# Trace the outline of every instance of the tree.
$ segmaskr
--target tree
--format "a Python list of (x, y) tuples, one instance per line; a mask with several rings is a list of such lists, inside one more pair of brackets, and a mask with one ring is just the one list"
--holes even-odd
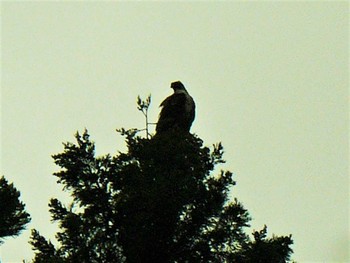
[(216, 166), (223, 162), (223, 148), (220, 142), (210, 149), (204, 146), (202, 141), (198, 136), (176, 130), (151, 137), (147, 134), (146, 138), (137, 135), (138, 130), (118, 130), (125, 138), (128, 152), (95, 157), (95, 146), (86, 130), (82, 134), (76, 133), (76, 143), (64, 143), (64, 151), (53, 156), (55, 163), (63, 169), (54, 174), (72, 196), (72, 203), (67, 207), (56, 199), (52, 199), (49, 205), (53, 221), (57, 221), (61, 230), (56, 236), (59, 243), (57, 248), (33, 229), (31, 243), (36, 253), (33, 263), (44, 262), (125, 262), (129, 263), (156, 262), (277, 262), (289, 262), (292, 251), (290, 247), (292, 243), (291, 236), (267, 238), (266, 229), (254, 232), (254, 240), (251, 240), (245, 229), (249, 226), (250, 215), (240, 202), (228, 199), (229, 192), (235, 184), (230, 171), (214, 172)]
[(25, 229), (26, 224), (30, 222), (30, 216), (25, 210), (25, 205), (19, 200), (20, 192), (15, 188), (13, 184), (9, 184), (3, 175), (0, 179), (0, 246), (3, 242), (3, 239), (10, 236), (15, 236), (19, 235), (21, 231)]

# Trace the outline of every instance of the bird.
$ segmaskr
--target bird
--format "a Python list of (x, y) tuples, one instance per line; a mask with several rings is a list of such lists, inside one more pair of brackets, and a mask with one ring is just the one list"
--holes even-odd
[(156, 127), (156, 134), (163, 133), (172, 130), (176, 130), (180, 131), (189, 132), (195, 117), (195, 103), (193, 99), (189, 94), (181, 81), (176, 81), (171, 83), (170, 87), (174, 90), (174, 93), (168, 97), (160, 104), (161, 110), (158, 121)]

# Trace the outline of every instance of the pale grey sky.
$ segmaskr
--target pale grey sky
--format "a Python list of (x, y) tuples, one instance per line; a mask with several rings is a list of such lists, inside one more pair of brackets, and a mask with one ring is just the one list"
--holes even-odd
[[(52, 238), (57, 226), (51, 224), (47, 203), (52, 196), (66, 200), (52, 173), (58, 170), (54, 165), (50, 156), (61, 151), (63, 141), (74, 141), (73, 134), (87, 128), (96, 144), (98, 154), (113, 153), (125, 149), (123, 139), (115, 133), (116, 128), (143, 127), (143, 117), (136, 109), (136, 97), (152, 94), (151, 118), (156, 122), (159, 103), (172, 92), (169, 87), (171, 81), (181, 80), (197, 102), (197, 117), (191, 130), (200, 136), (208, 146), (219, 141), (224, 142), (226, 163), (222, 168), (233, 171), (237, 184), (231, 193), (245, 205), (252, 217), (252, 229), (261, 229), (266, 223), (270, 234), (285, 235), (292, 234), (295, 242), (293, 258), (299, 262), (349, 262), (349, 208), (348, 141), (349, 30), (348, 23), (349, 5), (347, 1), (339, 2), (146, 2), (18, 2), (2, 1), (1, 6), (1, 173), (19, 189), (33, 219), (28, 229), (36, 228), (45, 236)], [(25, 231), (19, 238), (6, 240), (0, 248), (0, 257), (4, 263), (31, 259), (33, 255), (28, 240), (30, 231)]]

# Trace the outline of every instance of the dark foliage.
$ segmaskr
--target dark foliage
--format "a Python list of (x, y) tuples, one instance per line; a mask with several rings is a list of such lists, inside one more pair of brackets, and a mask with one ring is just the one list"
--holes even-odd
[(289, 262), (292, 241), (290, 237), (266, 238), (266, 229), (254, 233), (255, 240), (251, 241), (245, 230), (250, 219), (247, 210), (236, 200), (232, 201), (228, 200), (228, 194), (234, 183), (231, 172), (223, 171), (213, 174), (216, 165), (222, 163), (223, 148), (221, 144), (214, 145), (212, 150), (203, 146), (202, 140), (192, 134), (175, 131), (155, 136), (150, 139), (136, 136), (136, 130), (121, 130), (120, 133), (125, 136), (128, 149), (126, 153), (120, 153), (114, 156), (107, 155), (95, 158), (94, 146), (86, 130), (82, 135), (76, 134), (77, 144), (64, 143), (64, 152), (53, 156), (55, 163), (63, 169), (55, 174), (66, 190), (72, 194), (73, 202), (67, 207), (56, 199), (52, 199), (49, 205), (53, 220), (58, 222), (61, 230), (56, 236), (60, 246), (56, 248), (34, 229), (31, 242), (36, 252), (34, 262), (104, 262), (108, 263), (119, 262), (137, 263), (150, 262)]
[(12, 183), (10, 185), (3, 175), (0, 179), (0, 244), (4, 242), (1, 240), (6, 237), (19, 235), (21, 231), (25, 229), (25, 225), (30, 222), (30, 218), (29, 214), (25, 210), (25, 205), (19, 200), (20, 192), (14, 187)]

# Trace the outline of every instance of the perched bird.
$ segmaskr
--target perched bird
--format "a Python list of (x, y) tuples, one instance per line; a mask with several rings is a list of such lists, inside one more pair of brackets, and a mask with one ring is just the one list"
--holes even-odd
[(189, 94), (182, 83), (179, 81), (171, 83), (171, 88), (175, 91), (172, 95), (166, 98), (159, 106), (163, 108), (160, 113), (156, 129), (157, 134), (166, 132), (166, 131), (175, 129), (187, 132), (189, 132), (190, 128), (195, 117), (195, 103), (193, 99)]

